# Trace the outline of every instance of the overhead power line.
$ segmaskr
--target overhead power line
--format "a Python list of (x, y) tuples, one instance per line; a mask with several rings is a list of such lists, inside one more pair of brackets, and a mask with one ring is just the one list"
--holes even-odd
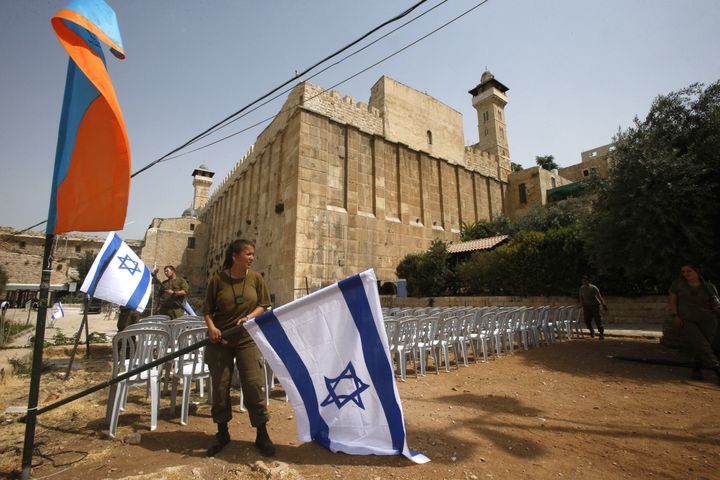
[[(441, 30), (485, 4), (491, 0), (484, 0), (467, 10), (431, 31), (392, 53), (384, 57), (380, 60), (372, 64), (336, 83), (329, 87), (323, 89), (318, 93), (305, 99), (306, 102), (311, 100), (339, 86), (399, 54)], [(256, 122), (240, 130), (214, 141), (183, 153), (166, 158), (165, 160), (169, 160), (190, 154), (217, 144), (222, 142), (272, 120), (279, 115), (291, 109), (281, 109), (279, 112)]]
[(338, 50), (279, 85), (260, 97), (246, 105), (224, 119), (205, 130), (180, 146), (176, 148), (132, 174), (131, 178), (143, 172), (164, 160), (167, 157), (185, 148), (231, 119), (249, 108), (253, 105), (263, 100), (290, 83), (303, 76), (325, 62), (333, 58), (355, 45), (382, 28), (403, 18), (428, 0), (421, 0), (401, 13), (384, 22)]

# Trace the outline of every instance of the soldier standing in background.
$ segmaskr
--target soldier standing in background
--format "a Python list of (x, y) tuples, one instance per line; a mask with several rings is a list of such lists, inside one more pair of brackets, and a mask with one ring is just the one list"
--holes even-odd
[[(167, 279), (161, 283), (160, 290), (160, 305), (159, 314), (170, 316), (171, 319), (177, 318), (185, 314), (183, 307), (187, 293), (189, 289), (189, 285), (186, 280), (177, 276), (175, 267), (171, 265), (164, 266), (164, 273)], [(153, 276), (157, 279), (156, 275), (157, 269), (153, 272)]]

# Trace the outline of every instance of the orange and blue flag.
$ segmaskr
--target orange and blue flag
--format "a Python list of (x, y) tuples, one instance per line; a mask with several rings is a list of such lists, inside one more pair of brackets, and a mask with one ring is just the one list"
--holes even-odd
[(101, 42), (107, 44), (116, 57), (124, 59), (124, 52), (115, 13), (103, 0), (72, 0), (52, 18), (51, 23), (58, 38), (70, 57), (60, 123), (47, 228), (48, 235), (73, 231), (99, 231), (122, 230), (126, 215), (130, 182), (130, 150), (123, 117), (105, 63)]

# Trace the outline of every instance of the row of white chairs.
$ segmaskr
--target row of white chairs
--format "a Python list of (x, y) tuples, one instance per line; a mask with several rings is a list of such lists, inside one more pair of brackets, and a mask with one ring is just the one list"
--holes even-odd
[(565, 306), (555, 307), (545, 306), (541, 307), (451, 307), (384, 309), (385, 326), (390, 352), (401, 380), (405, 381), (407, 362), (411, 359), (416, 376), (426, 374), (428, 357), (434, 358), (435, 371), (438, 375), (442, 364), (447, 372), (450, 368), (450, 351), (451, 349), (458, 369), (461, 361), (467, 367), (470, 350), (475, 363), (482, 354), (483, 362), (487, 362), (490, 351), (498, 357), (504, 354), (514, 354), (515, 347), (527, 350), (531, 345), (535, 347), (580, 336), (579, 322), (581, 311), (580, 306)]
[[(160, 383), (164, 380), (163, 392), (168, 392), (170, 383), (173, 387), (170, 396), (170, 413), (175, 414), (179, 382), (182, 383), (182, 397), (180, 423), (185, 426), (188, 421), (191, 387), (194, 382), (200, 398), (205, 396), (205, 381), (208, 381), (208, 402), (212, 401), (212, 385), (208, 367), (204, 362), (204, 347), (193, 350), (166, 363), (119, 382), (111, 387), (107, 403), (106, 421), (110, 425), (109, 432), (110, 437), (115, 437), (120, 412), (124, 411), (126, 405), (129, 386), (144, 386), (150, 399), (151, 411), (151, 431), (156, 429), (160, 395)], [(113, 339), (113, 361), (112, 378), (152, 362), (168, 354), (198, 343), (207, 338), (207, 328), (204, 320), (197, 316), (185, 316), (175, 319), (160, 315), (148, 317), (118, 333)], [(275, 385), (275, 375), (264, 361), (265, 401), (269, 404), (270, 392)], [(240, 398), (240, 410), (245, 412), (244, 399), (241, 389)], [(234, 385), (239, 386), (239, 377), (236, 369)]]

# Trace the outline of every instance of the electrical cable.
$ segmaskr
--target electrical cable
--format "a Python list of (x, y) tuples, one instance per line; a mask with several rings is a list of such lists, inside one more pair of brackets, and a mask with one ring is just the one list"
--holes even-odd
[[(222, 125), (257, 103), (263, 100), (288, 84), (300, 78), (320, 65), (333, 58), (357, 44), (382, 28), (407, 16), (421, 5), (429, 0), (420, 0), (409, 8), (375, 27), (348, 44), (337, 50), (296, 75), (240, 109), (219, 122), (215, 124), (178, 147), (172, 150), (156, 160), (130, 175), (130, 179), (134, 177), (163, 161), (168, 157), (177, 152), (203, 138)], [(1, 239), (0, 243), (9, 240), (15, 236), (47, 223), (46, 219), (22, 230), (11, 234)]]
[[(318, 93), (303, 100), (307, 102), (360, 75), (411, 47), (448, 26), (491, 0), (484, 0), (433, 30), (398, 50), (390, 54), (378, 61), (329, 87), (323, 89)], [(183, 153), (166, 158), (165, 160), (169, 160), (190, 154), (209, 147), (245, 132), (262, 124), (272, 120), (281, 114), (291, 110), (294, 106), (287, 109), (282, 109), (274, 115), (265, 118), (247, 127), (214, 141)]]
[(345, 51), (387, 25), (403, 18), (428, 0), (421, 0), (403, 12), (377, 26), (357, 39), (324, 58), (310, 67), (274, 88), (267, 93), (258, 98), (209, 128), (197, 135), (182, 145), (176, 148), (132, 174), (132, 178), (159, 163), (164, 159), (169, 156), (196, 142), (200, 137), (210, 132), (221, 125), (244, 111), (256, 103), (263, 100), (288, 84), (303, 76), (323, 63)]

